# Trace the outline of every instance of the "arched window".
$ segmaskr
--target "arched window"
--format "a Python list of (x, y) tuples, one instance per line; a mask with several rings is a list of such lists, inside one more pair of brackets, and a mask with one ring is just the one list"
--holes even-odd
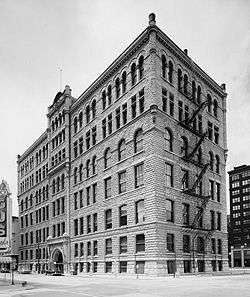
[(181, 154), (185, 156), (185, 158), (188, 154), (188, 139), (184, 136), (182, 136), (181, 139), (182, 139), (181, 150)]
[(165, 79), (166, 75), (166, 70), (167, 66), (166, 59), (165, 55), (162, 55), (162, 75)]
[(108, 148), (105, 150), (104, 157), (104, 168), (107, 168), (111, 166), (111, 150), (112, 149)]
[(102, 105), (104, 111), (106, 107), (106, 92), (105, 89), (102, 93)]
[(90, 109), (89, 105), (87, 105), (86, 110), (86, 123), (89, 123), (90, 119)]
[(192, 81), (192, 100), (195, 101), (196, 99), (196, 85), (195, 81)]
[[(56, 179), (53, 179), (52, 184), (52, 194), (55, 194), (56, 185), (55, 180)], [(37, 192), (36, 194), (36, 199), (37, 197)]]
[(216, 118), (218, 115), (218, 104), (217, 100), (214, 100), (213, 107), (213, 113)]
[(51, 125), (52, 127), (52, 132), (54, 132), (55, 127), (54, 126), (54, 122), (53, 120)]
[(82, 110), (79, 114), (79, 127), (81, 128), (83, 124), (83, 115)]
[(136, 65), (134, 62), (131, 67), (131, 82), (132, 86), (135, 85), (136, 81), (136, 76), (137, 78), (136, 71)]
[(112, 102), (112, 88), (110, 84), (108, 87), (107, 93), (108, 101), (109, 106)]
[(57, 192), (60, 191), (60, 177), (58, 175), (57, 180)]
[(46, 199), (50, 198), (49, 197), (49, 185), (47, 183), (46, 188)]
[(56, 116), (55, 121), (55, 127), (57, 130), (58, 126), (58, 118)]
[(46, 192), (45, 187), (43, 187), (42, 192), (43, 201), (45, 201), (46, 197)]
[(65, 187), (65, 176), (66, 175), (62, 174), (61, 179), (61, 189), (63, 190)]
[(96, 116), (96, 100), (93, 100), (91, 107), (92, 113), (92, 118), (93, 120)]
[(139, 79), (142, 79), (144, 75), (144, 57), (142, 56), (140, 56), (139, 61), (139, 66), (138, 64), (139, 72)]
[(25, 200), (25, 209), (28, 209), (28, 197), (26, 197)]
[(117, 80), (115, 82), (116, 92), (116, 98), (118, 99), (120, 96), (120, 81), (119, 77), (115, 79)]
[(168, 74), (168, 79), (170, 83), (173, 83), (173, 65), (172, 61), (169, 61), (168, 67), (169, 65)]
[(31, 207), (33, 206), (33, 195), (31, 193), (29, 201), (30, 208)]
[(119, 142), (118, 147), (118, 161), (120, 161), (124, 159), (125, 159), (126, 149), (126, 147), (125, 140), (123, 139)]
[(89, 158), (86, 162), (86, 177), (87, 179), (90, 175), (90, 162)]
[(178, 90), (181, 91), (182, 91), (182, 73), (181, 69), (178, 69)]
[(184, 94), (187, 95), (188, 95), (188, 77), (186, 73), (184, 76), (184, 86), (183, 84)]
[(213, 171), (214, 169), (214, 156), (213, 152), (210, 151), (209, 154), (209, 162), (210, 170)]
[(197, 103), (200, 104), (201, 102), (201, 88), (198, 84), (197, 91)]
[(211, 113), (212, 101), (211, 95), (209, 94), (207, 94), (208, 108), (208, 112)]
[(83, 164), (80, 164), (79, 169), (79, 181), (82, 181), (83, 179)]
[(60, 112), (59, 114), (59, 126), (61, 126), (62, 122), (62, 117)]
[(75, 167), (74, 170), (74, 184), (77, 184), (77, 167)]
[(165, 136), (166, 150), (171, 151), (172, 153), (173, 147), (173, 140), (172, 131), (170, 129), (166, 128), (165, 129)]
[(218, 155), (215, 156), (216, 164), (215, 166), (216, 172), (217, 173), (219, 174), (220, 172), (220, 159)]
[(126, 87), (127, 81), (126, 83), (127, 77), (126, 71), (124, 71), (122, 75), (122, 92), (125, 93), (126, 91)]
[(93, 175), (96, 174), (96, 166), (97, 168), (96, 160), (96, 156), (93, 156), (92, 161), (92, 173)]
[(202, 150), (200, 146), (197, 152), (197, 161), (200, 165), (202, 162)]
[(135, 153), (139, 152), (143, 150), (143, 133), (142, 129), (140, 129), (135, 133), (134, 140), (134, 151)]
[(75, 117), (73, 122), (74, 124), (74, 133), (77, 133), (78, 125), (78, 121), (77, 117)]

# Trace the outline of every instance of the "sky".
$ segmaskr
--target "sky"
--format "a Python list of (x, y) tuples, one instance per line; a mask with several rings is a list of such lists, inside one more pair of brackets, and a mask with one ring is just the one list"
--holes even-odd
[(62, 69), (62, 86), (69, 84), (72, 90), (72, 95), (77, 98), (147, 26), (149, 13), (155, 12), (157, 25), (181, 48), (187, 48), (192, 59), (219, 84), (226, 83), (228, 96), (227, 128), (228, 132), (228, 152), (227, 171), (241, 164), (250, 164), (250, 127), (249, 123), (250, 105), (250, 1), (242, 0), (125, 0), (0, 0), (0, 162), (0, 177), (9, 183), (14, 202), (13, 213), (17, 216), (17, 155), (20, 154), (40, 136), (47, 126), (46, 112), (60, 88), (60, 69)]

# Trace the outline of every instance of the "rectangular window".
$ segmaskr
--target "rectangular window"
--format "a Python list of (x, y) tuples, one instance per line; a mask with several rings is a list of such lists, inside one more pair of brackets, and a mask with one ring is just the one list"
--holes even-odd
[(93, 216), (93, 232), (95, 232), (99, 229), (98, 228), (97, 213), (94, 213)]
[(91, 193), (90, 195), (91, 191), (91, 187), (89, 185), (86, 189), (86, 202), (87, 206), (90, 205), (90, 199)]
[(102, 129), (103, 139), (106, 138), (106, 119), (103, 119), (102, 122)]
[(183, 235), (183, 252), (186, 253), (190, 253), (190, 236), (188, 235)]
[(78, 146), (77, 148), (78, 143), (76, 140), (73, 145), (74, 146), (73, 149), (74, 153), (74, 157), (75, 159), (78, 155)]
[(111, 177), (109, 177), (104, 180), (105, 194), (105, 199), (110, 198), (111, 196)]
[(119, 129), (120, 127), (120, 123), (121, 125), (120, 120), (121, 116), (120, 115), (120, 108), (117, 108), (116, 111), (116, 129)]
[(169, 115), (173, 117), (174, 115), (174, 95), (170, 93), (169, 96)]
[(105, 211), (105, 229), (111, 229), (112, 227), (112, 211), (113, 210), (109, 209)]
[(110, 135), (112, 132), (112, 113), (108, 115), (108, 131)]
[(214, 200), (214, 181), (210, 180), (209, 181), (209, 195), (210, 195), (212, 200)]
[(212, 254), (216, 254), (216, 243), (215, 238), (212, 238), (211, 241), (211, 250)]
[(127, 273), (127, 262), (125, 261), (120, 261), (119, 268), (119, 272), (122, 273)]
[(143, 113), (145, 108), (144, 101), (145, 101), (144, 98), (144, 87), (143, 89), (139, 91), (139, 109), (140, 113)]
[(145, 268), (145, 261), (136, 261), (135, 270), (136, 274), (144, 274)]
[(187, 190), (189, 187), (189, 181), (188, 183), (189, 179), (189, 174), (188, 170), (181, 169), (183, 170), (181, 170), (182, 174), (181, 187), (182, 190)]
[(213, 139), (213, 124), (212, 123), (208, 121), (208, 139), (212, 141)]
[(91, 215), (87, 215), (87, 233), (91, 233)]
[(105, 273), (112, 273), (112, 262), (106, 262), (105, 265)]
[(143, 164), (138, 164), (140, 165), (137, 165), (133, 168), (135, 168), (135, 188), (136, 188), (140, 187), (144, 185), (143, 172)]
[(96, 240), (94, 241), (93, 242), (93, 255), (96, 256), (98, 255), (98, 241)]
[(84, 256), (84, 244), (82, 241), (80, 244), (80, 257)]
[(113, 239), (109, 238), (105, 240), (105, 253), (106, 255), (111, 254), (112, 254), (112, 240)]
[(91, 256), (91, 242), (89, 242), (91, 241), (87, 242), (87, 256)]
[(143, 234), (137, 234), (136, 237), (136, 253), (141, 252), (145, 252), (145, 235)]
[(82, 154), (83, 152), (83, 137), (79, 138), (79, 154)]
[(93, 273), (96, 273), (98, 269), (98, 262), (93, 262)]
[(216, 191), (215, 189), (216, 193), (216, 198), (219, 203), (220, 201), (220, 192), (221, 188), (219, 183), (216, 183), (216, 189), (215, 187)]
[(167, 251), (172, 252), (174, 252), (174, 234), (167, 233)]
[(169, 187), (173, 187), (173, 165), (168, 163), (167, 162), (165, 166), (166, 170), (166, 186)]
[(119, 216), (120, 226), (126, 226), (127, 224), (127, 205), (122, 205), (121, 207), (120, 205), (119, 212)]
[(202, 237), (197, 237), (197, 252), (200, 253), (204, 253), (205, 249), (205, 247), (204, 238)]
[(172, 200), (166, 199), (166, 221), (170, 222), (174, 222), (174, 202)]
[(89, 130), (86, 134), (86, 149), (89, 149), (90, 147), (90, 132)]
[(182, 101), (178, 101), (178, 119), (179, 121), (183, 121), (183, 102)]
[(122, 193), (126, 192), (126, 171), (124, 171), (119, 173), (118, 173), (119, 189), (119, 193)]
[(84, 232), (84, 220), (82, 216), (79, 220), (80, 222), (80, 234), (82, 235)]
[(219, 142), (219, 128), (216, 126), (214, 126), (214, 141), (217, 145)]
[(134, 95), (131, 99), (131, 113), (132, 119), (136, 117), (136, 95)]
[(189, 213), (190, 209), (189, 204), (184, 203), (182, 204), (182, 208), (183, 224), (185, 225), (189, 225)]
[(127, 236), (124, 236), (120, 237), (120, 254), (123, 253), (127, 253)]
[(136, 202), (136, 221), (137, 225), (139, 223), (143, 223), (145, 220), (145, 211), (144, 200), (140, 200)]
[(74, 235), (77, 236), (78, 234), (78, 219), (75, 219), (74, 222)]
[(165, 88), (162, 88), (162, 110), (165, 112), (167, 112), (167, 92)]
[(195, 208), (197, 209), (197, 213), (196, 216), (197, 214), (198, 226), (199, 228), (203, 228), (203, 209), (204, 208), (200, 207)]
[(78, 243), (75, 243), (75, 245), (74, 252), (75, 250), (74, 255), (76, 257), (78, 257)]
[(218, 244), (218, 254), (222, 254), (222, 240), (220, 239), (219, 238), (217, 242)]
[(83, 206), (83, 190), (80, 190), (79, 193), (79, 207), (82, 208)]
[(215, 213), (212, 209), (210, 212), (210, 220), (211, 230), (214, 230), (215, 228)]
[(220, 231), (221, 231), (221, 213), (219, 212), (217, 212), (217, 230)]
[(124, 126), (127, 122), (127, 103), (126, 103), (122, 105), (122, 112), (123, 124)]
[(92, 193), (93, 203), (96, 203), (97, 193), (97, 183), (96, 183), (92, 185)]
[(75, 210), (78, 209), (78, 192), (74, 193), (74, 208)]

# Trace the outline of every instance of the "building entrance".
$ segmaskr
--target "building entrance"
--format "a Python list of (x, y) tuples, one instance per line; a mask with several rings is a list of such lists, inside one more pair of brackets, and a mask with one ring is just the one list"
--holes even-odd
[(64, 272), (63, 257), (62, 252), (60, 250), (56, 250), (56, 252), (54, 254), (53, 261), (55, 269), (55, 272), (58, 273), (62, 273)]

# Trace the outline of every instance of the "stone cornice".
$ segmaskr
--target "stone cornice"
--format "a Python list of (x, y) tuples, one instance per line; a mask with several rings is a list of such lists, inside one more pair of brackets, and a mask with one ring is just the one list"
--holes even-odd
[(227, 95), (221, 87), (207, 74), (188, 56), (169, 38), (166, 34), (157, 27), (157, 40), (161, 43), (176, 57), (190, 70), (197, 76), (206, 84), (216, 93), (220, 96), (222, 97), (226, 97)]
[(146, 43), (149, 37), (150, 30), (149, 26), (118, 56), (115, 60), (97, 79), (80, 95), (78, 99), (73, 105), (70, 110), (73, 111), (78, 108), (78, 107), (83, 101), (87, 99), (99, 88), (103, 85), (104, 85), (106, 81), (112, 77), (117, 71), (120, 68), (135, 54), (142, 46), (142, 45)]
[(19, 165), (21, 161), (22, 162), (28, 155), (29, 154), (34, 150), (35, 150), (35, 148), (47, 138), (47, 131), (46, 129), (44, 133), (43, 131), (43, 133), (29, 148), (18, 158), (17, 162)]

